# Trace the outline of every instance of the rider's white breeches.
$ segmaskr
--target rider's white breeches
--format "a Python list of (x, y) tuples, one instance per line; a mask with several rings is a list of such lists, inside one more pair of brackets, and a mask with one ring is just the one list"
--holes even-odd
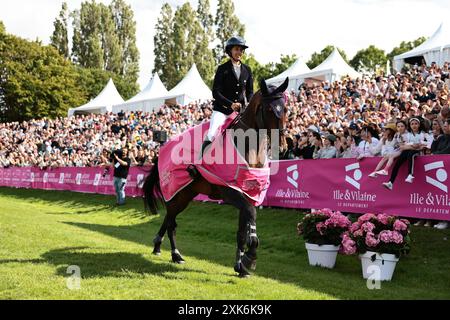
[(227, 116), (226, 115), (222, 113), (217, 111), (213, 111), (210, 122), (210, 125), (209, 130), (207, 134), (207, 137), (209, 141), (213, 141), (215, 135), (217, 131), (224, 123), (227, 118)]

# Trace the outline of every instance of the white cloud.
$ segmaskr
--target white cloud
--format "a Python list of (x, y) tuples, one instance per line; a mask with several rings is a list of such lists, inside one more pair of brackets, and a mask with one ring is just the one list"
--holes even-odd
[[(445, 0), (333, 0), (298, 1), (294, 0), (234, 0), (237, 15), (246, 26), (246, 39), (250, 47), (249, 52), (253, 53), (260, 62), (278, 61), (281, 54), (296, 54), (307, 60), (313, 52), (319, 51), (328, 44), (333, 44), (345, 50), (350, 59), (359, 50), (372, 44), (388, 52), (402, 41), (410, 41), (422, 36), (430, 36), (442, 21), (450, 15), (450, 2)], [(60, 9), (62, 0), (0, 0), (0, 19), (4, 22), (8, 32), (33, 40), (38, 38), (47, 44), (53, 29), (53, 22)], [(134, 10), (137, 26), (137, 43), (141, 54), (139, 84), (143, 87), (150, 78), (154, 59), (153, 48), (154, 27), (164, 0), (127, 0)], [(70, 9), (80, 8), (81, 0), (67, 0)], [(183, 4), (185, 0), (168, 0), (173, 7)], [(216, 8), (217, 0), (211, 0), (212, 10)], [(197, 0), (189, 0), (193, 6), (197, 6)], [(110, 0), (97, 0), (97, 2), (109, 3)]]

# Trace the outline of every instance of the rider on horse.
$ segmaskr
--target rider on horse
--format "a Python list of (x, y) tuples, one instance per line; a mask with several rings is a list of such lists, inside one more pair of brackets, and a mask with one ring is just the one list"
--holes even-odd
[(202, 146), (202, 154), (207, 146), (212, 142), (217, 131), (224, 123), (227, 117), (232, 113), (247, 105), (253, 95), (253, 79), (250, 67), (241, 62), (242, 55), (248, 47), (243, 38), (237, 36), (229, 39), (226, 44), (225, 50), (230, 60), (219, 66), (215, 75), (213, 86), (213, 98), (215, 99), (213, 105), (213, 111), (210, 122), (210, 126), (205, 140)]

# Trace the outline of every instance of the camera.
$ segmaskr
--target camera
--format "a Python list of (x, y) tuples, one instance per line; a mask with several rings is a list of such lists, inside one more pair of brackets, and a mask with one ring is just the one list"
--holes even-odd
[(165, 131), (153, 131), (153, 141), (163, 144), (163, 143), (167, 142), (168, 138), (167, 137), (167, 132)]
[(102, 177), (105, 178), (108, 173), (109, 173), (110, 169), (108, 168), (109, 167), (105, 168), (103, 172)]
[(123, 154), (123, 151), (120, 149), (115, 149), (117, 150), (113, 150), (110, 154), (110, 161), (114, 162), (115, 160), (115, 156), (116, 154), (118, 158), (122, 158)]

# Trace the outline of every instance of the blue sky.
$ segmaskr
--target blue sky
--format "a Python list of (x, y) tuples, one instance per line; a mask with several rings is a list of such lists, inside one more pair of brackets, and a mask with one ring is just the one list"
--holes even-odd
[[(388, 52), (403, 40), (410, 41), (422, 36), (430, 36), (444, 19), (450, 17), (450, 1), (436, 0), (321, 0), (308, 1), (287, 0), (234, 0), (236, 13), (246, 27), (246, 39), (250, 47), (249, 52), (253, 53), (260, 62), (278, 61), (281, 54), (296, 54), (308, 60), (311, 54), (329, 44), (333, 44), (344, 50), (350, 58), (359, 50), (372, 44)], [(62, 0), (0, 0), (0, 19), (4, 22), (8, 32), (33, 40), (37, 38), (48, 44), (53, 28), (53, 22), (61, 7)], [(168, 1), (174, 8), (186, 1), (182, 0), (125, 0), (133, 7), (137, 24), (137, 41), (141, 56), (139, 84), (143, 87), (149, 80), (153, 66), (153, 45), (154, 27), (162, 4)], [(67, 0), (70, 10), (80, 7), (82, 0)], [(210, 0), (214, 15), (217, 0)], [(189, 0), (193, 6), (197, 6), (197, 0)], [(110, 0), (97, 0), (97, 2), (109, 3)]]

